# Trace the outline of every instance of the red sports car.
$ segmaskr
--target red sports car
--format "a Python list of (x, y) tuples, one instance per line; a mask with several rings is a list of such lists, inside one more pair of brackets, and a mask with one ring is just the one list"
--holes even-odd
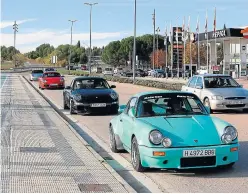
[(57, 88), (64, 89), (65, 85), (65, 83), (64, 78), (59, 74), (61, 73), (55, 72), (45, 72), (42, 77), (39, 78), (39, 88), (43, 90), (44, 89), (53, 88)]

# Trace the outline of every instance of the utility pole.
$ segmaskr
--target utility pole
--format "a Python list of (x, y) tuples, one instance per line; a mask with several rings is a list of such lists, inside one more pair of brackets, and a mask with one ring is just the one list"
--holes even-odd
[(92, 37), (91, 39), (92, 35), (91, 36), (92, 32), (92, 6), (99, 4), (97, 3), (83, 3), (86, 5), (90, 6), (90, 45), (89, 60), (89, 74), (91, 74), (91, 41)]
[(72, 30), (74, 22), (78, 21), (76, 20), (69, 20), (67, 21), (71, 22), (71, 36), (70, 49), (69, 63), (69, 72), (70, 70), (71, 64), (71, 60), (72, 46)]
[(16, 55), (15, 57), (16, 53), (16, 34), (18, 31), (18, 23), (17, 25), (16, 21), (14, 21), (13, 30), (14, 28), (14, 65), (16, 68)]
[(155, 67), (155, 36), (156, 22), (156, 15), (155, 10), (154, 8), (154, 13), (152, 14), (153, 18), (153, 26), (154, 30), (153, 39), (153, 71)]
[(159, 56), (158, 49), (159, 51), (158, 42), (160, 29), (159, 26), (156, 30), (157, 34), (157, 67), (158, 65), (158, 60), (159, 62), (158, 58)]
[(135, 0), (134, 5), (134, 36), (133, 51), (133, 61), (132, 59), (133, 65), (133, 84), (135, 81), (135, 76), (136, 60), (136, 9), (137, 7), (136, 0)]

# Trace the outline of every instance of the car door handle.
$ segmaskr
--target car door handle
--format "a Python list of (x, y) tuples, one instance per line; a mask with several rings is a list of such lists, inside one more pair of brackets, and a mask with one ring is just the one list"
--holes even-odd
[(121, 122), (124, 120), (120, 119), (120, 123)]

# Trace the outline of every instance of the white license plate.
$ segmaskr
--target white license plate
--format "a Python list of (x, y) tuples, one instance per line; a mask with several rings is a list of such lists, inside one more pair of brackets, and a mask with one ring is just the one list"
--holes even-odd
[(243, 104), (243, 102), (241, 101), (230, 101), (229, 104)]
[(209, 156), (214, 156), (216, 155), (215, 150), (216, 149), (203, 149), (201, 150), (183, 150), (183, 157), (201, 157), (206, 156), (204, 157)]
[(58, 84), (50, 84), (50, 86), (58, 86)]
[(95, 104), (91, 104), (91, 107), (106, 107), (106, 103), (93, 103)]

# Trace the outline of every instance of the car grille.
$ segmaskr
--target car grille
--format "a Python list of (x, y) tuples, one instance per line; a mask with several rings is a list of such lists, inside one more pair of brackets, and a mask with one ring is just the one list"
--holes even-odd
[(226, 105), (227, 108), (240, 108), (245, 107), (245, 104), (235, 104), (231, 105)]
[(113, 100), (110, 95), (98, 95), (96, 96), (82, 96), (82, 98), (81, 102), (86, 103), (109, 103), (113, 102)]
[(231, 100), (242, 100), (247, 98), (245, 97), (227, 97), (224, 99)]
[(182, 158), (180, 159), (181, 165), (181, 167), (191, 167), (208, 166), (214, 166), (216, 163), (216, 156), (213, 156), (209, 157), (202, 157), (186, 158)]

